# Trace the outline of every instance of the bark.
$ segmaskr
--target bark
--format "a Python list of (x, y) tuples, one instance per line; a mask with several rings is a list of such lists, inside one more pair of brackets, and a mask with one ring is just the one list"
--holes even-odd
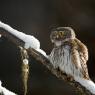
[[(69, 85), (72, 85), (70, 86), (75, 88), (75, 93), (77, 93), (77, 95), (94, 95), (92, 94), (78, 83), (73, 80), (70, 79), (72, 78), (69, 78), (66, 74), (62, 73), (59, 69), (54, 69), (53, 65), (52, 65), (48, 59), (49, 58), (47, 58), (43, 55), (35, 50), (36, 49), (31, 48), (27, 49), (27, 51), (29, 55), (30, 56), (35, 58), (35, 60), (41, 61), (38, 63), (40, 63), (49, 69), (51, 72), (53, 74), (57, 77), (63, 80), (64, 81)], [(16, 37), (9, 33), (7, 33), (9, 32), (1, 28), (0, 29), (0, 33), (9, 40), (11, 40), (9, 41), (13, 43), (17, 46), (25, 47), (24, 46), (25, 43)]]

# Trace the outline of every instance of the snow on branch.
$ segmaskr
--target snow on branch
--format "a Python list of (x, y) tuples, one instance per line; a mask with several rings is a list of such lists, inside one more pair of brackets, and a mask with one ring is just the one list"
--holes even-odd
[[(8, 37), (9, 34), (12, 37), (12, 36), (17, 40), (19, 39), (20, 42), (23, 43), (24, 46), (24, 48), (28, 49), (28, 48), (33, 48), (36, 49), (38, 51), (43, 54), (46, 55), (46, 53), (42, 49), (40, 49), (40, 41), (33, 36), (32, 35), (28, 35), (24, 33), (12, 28), (12, 27), (10, 27), (8, 24), (6, 24), (0, 21), (0, 27), (2, 32), (0, 32), (1, 33), (1, 35), (3, 35), (5, 36)], [(15, 42), (16, 44), (18, 41)], [(13, 38), (11, 40), (12, 40)], [(9, 39), (10, 39), (10, 38)]]
[(63, 79), (66, 83), (70, 85), (76, 89), (75, 92), (79, 95), (92, 95), (92, 94), (78, 83), (73, 80), (72, 81), (69, 77), (68, 79), (68, 76), (60, 71), (58, 70), (60, 69), (54, 69), (53, 65), (51, 64), (45, 52), (41, 49), (40, 48), (40, 43), (34, 36), (28, 35), (25, 34), (14, 29), (8, 25), (1, 22), (0, 23), (0, 28), (1, 26), (0, 33), (4, 36), (8, 38), (6, 39), (8, 39), (12, 42), (16, 44), (18, 46), (24, 47), (27, 51), (30, 56), (33, 57), (48, 68), (52, 73), (53, 74), (57, 76), (59, 78)]
[(65, 81), (63, 82), (67, 82), (66, 83), (76, 89), (75, 90), (74, 92), (79, 95), (94, 95), (92, 94), (82, 86), (78, 83), (73, 80), (64, 73), (62, 72), (58, 69), (54, 69), (53, 65), (52, 65), (48, 59), (49, 58), (47, 58), (43, 55), (34, 49), (32, 48), (30, 48), (27, 50), (30, 56), (33, 57), (40, 62), (42, 63), (40, 64), (42, 64), (49, 69), (49, 72), (50, 70), (52, 74), (56, 76), (56, 77), (61, 79)]
[(10, 91), (4, 87), (2, 86), (2, 82), (0, 80), (0, 95), (18, 95)]

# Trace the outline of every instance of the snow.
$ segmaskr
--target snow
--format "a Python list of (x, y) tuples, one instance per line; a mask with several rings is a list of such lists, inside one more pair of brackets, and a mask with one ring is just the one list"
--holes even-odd
[(29, 63), (28, 60), (29, 59), (23, 59), (23, 63), (27, 65)]
[(74, 77), (76, 78), (74, 79), (87, 89), (93, 94), (95, 94), (95, 83), (89, 79), (89, 80), (82, 78), (78, 77)]
[(40, 48), (40, 44), (39, 40), (35, 38), (35, 37), (30, 35), (26, 35), (26, 37), (23, 41), (25, 42), (25, 47), (26, 49), (30, 48), (39, 49)]
[(39, 52), (46, 57), (47, 57), (46, 52), (41, 49), (37, 49), (38, 53)]
[(65, 46), (60, 49), (58, 49), (54, 48), (51, 53), (49, 57), (48, 58), (53, 65), (55, 69), (57, 68), (61, 69), (59, 70), (67, 74), (68, 75), (70, 75), (74, 77), (75, 81), (79, 83), (83, 86), (93, 94), (95, 94), (95, 86), (94, 82), (93, 82), (89, 79), (90, 80), (85, 79), (82, 77), (83, 75), (81, 72), (81, 66), (79, 62), (80, 62), (78, 53), (77, 52), (76, 50), (77, 60), (78, 60), (77, 64), (79, 68), (79, 69), (75, 67), (75, 64), (73, 63), (72, 62), (71, 56), (72, 57), (69, 52), (70, 47), (69, 46)]
[(32, 48), (36, 49), (40, 48), (40, 44), (39, 40), (34, 37), (35, 36), (28, 35), (15, 29), (14, 29), (10, 26), (2, 22), (0, 22), (0, 27), (3, 28), (13, 35), (22, 40), (25, 42), (25, 48), (27, 49), (31, 47)]
[(1, 33), (0, 35), (0, 39), (2, 37)]
[(25, 42), (25, 44), (24, 48), (28, 49), (29, 48), (33, 48), (45, 56), (46, 56), (46, 53), (41, 49), (40, 48), (40, 41), (38, 39), (31, 35), (28, 35), (24, 33), (12, 28), (12, 27), (7, 24), (4, 23), (0, 21), (0, 27), (6, 30), (13, 35)]
[(1, 95), (1, 93), (4, 93), (2, 95), (18, 95), (10, 91), (4, 87), (2, 87), (2, 82), (0, 81), (0, 95)]

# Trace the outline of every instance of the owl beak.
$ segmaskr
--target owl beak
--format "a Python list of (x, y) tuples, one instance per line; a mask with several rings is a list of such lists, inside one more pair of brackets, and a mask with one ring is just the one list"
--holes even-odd
[(56, 38), (58, 39), (59, 37), (57, 34)]

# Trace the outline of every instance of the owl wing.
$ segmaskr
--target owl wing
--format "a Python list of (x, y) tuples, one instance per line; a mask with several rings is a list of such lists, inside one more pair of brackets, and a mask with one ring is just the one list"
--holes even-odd
[(88, 55), (88, 50), (86, 46), (80, 41), (77, 39), (75, 39), (76, 46), (75, 47), (74, 49), (73, 47), (73, 52), (72, 57), (74, 64), (75, 62), (76, 67), (79, 67), (79, 65), (81, 69), (80, 70), (83, 75), (84, 78), (88, 79), (89, 78), (87, 65)]
[(75, 40), (76, 44), (77, 43), (79, 54), (80, 52), (80, 56), (82, 56), (83, 62), (86, 63), (87, 63), (88, 59), (88, 49), (87, 48), (80, 40), (76, 39)]

